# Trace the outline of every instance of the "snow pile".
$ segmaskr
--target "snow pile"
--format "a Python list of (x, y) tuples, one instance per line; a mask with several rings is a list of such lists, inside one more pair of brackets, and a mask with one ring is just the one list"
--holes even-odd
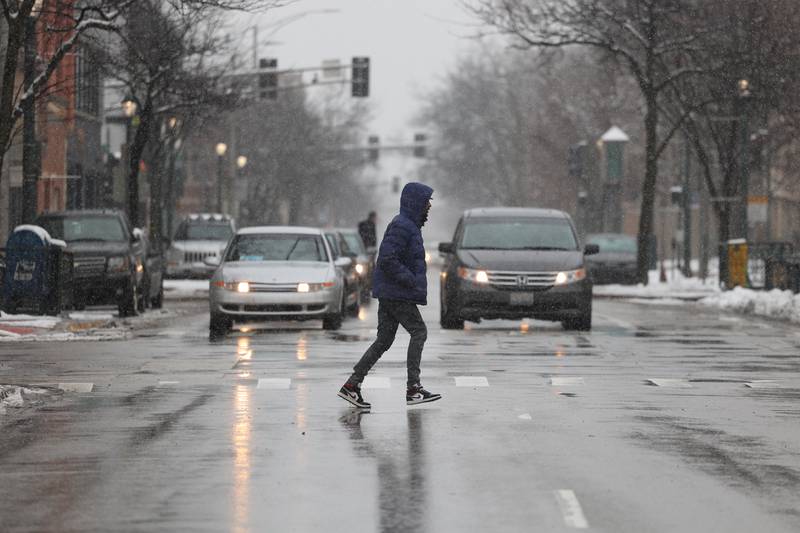
[(14, 385), (0, 385), (0, 415), (5, 414), (8, 408), (19, 408), (24, 406), (26, 400), (29, 400), (34, 395), (40, 395), (48, 393), (47, 389), (23, 387)]
[(209, 280), (165, 280), (164, 285), (165, 297), (169, 299), (204, 299), (208, 297), (209, 289)]
[(594, 285), (593, 295), (600, 296), (645, 299), (698, 300), (719, 292), (716, 275), (709, 277), (704, 281), (698, 278), (686, 278), (678, 271), (667, 271), (667, 282), (660, 281), (660, 271), (654, 270), (649, 272), (649, 282), (647, 286), (641, 284), (637, 285)]
[(794, 294), (790, 291), (776, 289), (768, 291), (758, 291), (737, 287), (732, 290), (719, 293), (700, 300), (700, 304), (706, 306), (728, 311), (780, 319), (800, 323), (800, 294)]
[(59, 317), (18, 314), (10, 314), (0, 311), (0, 324), (17, 327), (27, 327), (34, 328), (51, 329), (58, 325), (61, 321)]

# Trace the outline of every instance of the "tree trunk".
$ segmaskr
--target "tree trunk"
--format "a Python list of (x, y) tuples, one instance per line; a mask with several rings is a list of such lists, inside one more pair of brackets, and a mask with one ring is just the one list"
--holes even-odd
[(16, 122), (13, 117), (14, 111), (14, 100), (17, 90), (16, 79), (19, 55), (24, 36), (22, 20), (22, 12), (19, 17), (7, 23), (7, 33), (6, 50), (3, 67), (2, 84), (0, 95), (0, 182), (2, 182), (2, 173), (4, 157), (9, 146), (14, 126)]
[(139, 185), (138, 180), (140, 164), (144, 150), (149, 139), (150, 127), (152, 121), (153, 109), (153, 105), (149, 95), (139, 115), (140, 124), (137, 128), (132, 144), (129, 148), (129, 173), (127, 186), (128, 196), (128, 213), (131, 223), (134, 227), (138, 227), (140, 223), (139, 210)]
[(642, 199), (638, 234), (637, 239), (638, 246), (637, 251), (637, 277), (640, 283), (647, 284), (650, 259), (650, 252), (653, 233), (653, 222), (656, 180), (658, 175), (657, 132), (658, 120), (657, 95), (651, 86), (645, 93), (646, 107), (645, 118), (646, 150), (646, 162), (645, 175), (642, 187)]

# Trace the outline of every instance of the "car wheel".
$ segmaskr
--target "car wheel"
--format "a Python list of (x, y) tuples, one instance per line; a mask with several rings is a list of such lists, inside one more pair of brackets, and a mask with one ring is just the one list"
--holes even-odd
[(123, 291), (118, 304), (119, 317), (125, 317), (136, 316), (137, 312), (137, 307), (139, 299), (138, 292), (135, 282), (130, 282), (127, 287)]
[(221, 313), (211, 313), (209, 325), (209, 336), (212, 338), (218, 338), (226, 335), (233, 327), (233, 322), (231, 318)]
[(458, 309), (452, 305), (448, 305), (444, 297), (440, 303), (440, 324), (443, 329), (464, 329), (464, 320), (458, 317)]
[(348, 307), (347, 311), (350, 316), (358, 316), (360, 309), (360, 291), (356, 290), (356, 298), (354, 304)]
[(137, 301), (136, 306), (138, 313), (145, 313), (148, 302), (149, 296), (149, 287), (145, 286), (140, 289), (139, 292)]
[(86, 307), (87, 297), (85, 292), (81, 291), (75, 291), (73, 294), (73, 308), (78, 311), (83, 311)]
[(323, 330), (337, 330), (341, 328), (342, 324), (342, 314), (340, 313), (328, 315), (323, 318)]
[(592, 327), (592, 310), (591, 301), (587, 304), (579, 316), (569, 318), (562, 321), (562, 325), (565, 330), (586, 331), (590, 331)]

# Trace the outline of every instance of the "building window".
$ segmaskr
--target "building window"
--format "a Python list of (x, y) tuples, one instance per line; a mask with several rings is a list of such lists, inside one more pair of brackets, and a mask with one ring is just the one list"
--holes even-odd
[(75, 105), (77, 110), (94, 116), (99, 116), (100, 112), (100, 72), (97, 63), (94, 59), (90, 49), (86, 47), (79, 47), (75, 56), (76, 101)]

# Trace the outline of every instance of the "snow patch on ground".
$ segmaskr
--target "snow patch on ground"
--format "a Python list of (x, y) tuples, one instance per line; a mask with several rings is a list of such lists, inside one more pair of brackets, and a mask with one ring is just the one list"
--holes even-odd
[(164, 291), (166, 299), (203, 299), (208, 297), (209, 289), (209, 280), (164, 280)]
[(17, 327), (30, 327), (47, 329), (51, 329), (61, 322), (61, 318), (49, 316), (23, 315), (25, 314), (14, 315), (0, 312), (0, 323)]
[(26, 401), (32, 396), (46, 394), (48, 391), (44, 389), (30, 387), (25, 387), (13, 385), (0, 385), (0, 415), (6, 414), (8, 408), (16, 408), (23, 407)]

